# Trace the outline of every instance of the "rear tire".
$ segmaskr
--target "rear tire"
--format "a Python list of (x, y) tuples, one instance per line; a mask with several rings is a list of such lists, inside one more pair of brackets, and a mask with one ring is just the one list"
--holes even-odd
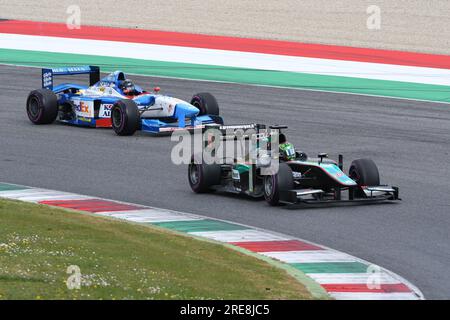
[(279, 163), (279, 168), (278, 172), (274, 175), (269, 175), (264, 177), (264, 196), (266, 201), (272, 206), (276, 206), (280, 205), (280, 192), (290, 190), (294, 188), (294, 182), (293, 178), (292, 169), (285, 163)]
[(376, 186), (380, 185), (380, 181), (379, 172), (377, 167), (373, 160), (369, 159), (357, 159), (352, 162), (349, 171), (349, 177), (353, 180), (360, 186)]
[(215, 185), (220, 185), (221, 181), (221, 166), (218, 164), (207, 164), (203, 163), (197, 164), (192, 161), (188, 169), (188, 177), (190, 186), (192, 190), (196, 193), (207, 193), (212, 191), (211, 187)]
[(31, 91), (27, 99), (27, 113), (28, 117), (32, 123), (37, 124), (49, 124), (54, 122), (58, 114), (58, 102), (56, 94), (52, 91), (48, 89), (40, 89)]
[(112, 126), (117, 135), (122, 136), (129, 136), (133, 135), (136, 131), (140, 129), (141, 123), (140, 115), (136, 104), (133, 100), (123, 99), (115, 102), (111, 110), (111, 120)]
[(198, 108), (200, 110), (199, 115), (219, 115), (219, 107), (218, 103), (216, 99), (212, 94), (208, 93), (196, 93), (192, 98), (190, 103), (194, 106)]

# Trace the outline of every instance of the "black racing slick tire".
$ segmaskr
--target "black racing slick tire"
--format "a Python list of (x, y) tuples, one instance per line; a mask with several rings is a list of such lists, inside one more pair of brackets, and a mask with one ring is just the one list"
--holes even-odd
[(27, 99), (26, 110), (27, 108), (27, 114), (30, 121), (35, 124), (48, 124), (52, 123), (56, 120), (58, 113), (58, 100), (56, 94), (52, 90), (46, 89), (39, 89), (30, 92)]
[(285, 163), (280, 163), (278, 172), (274, 175), (268, 175), (264, 176), (264, 197), (268, 204), (272, 206), (276, 206), (280, 205), (280, 192), (294, 189), (294, 183), (292, 169)]
[(380, 181), (379, 172), (377, 167), (373, 160), (369, 159), (357, 159), (352, 162), (349, 169), (349, 177), (353, 180), (360, 186), (376, 186), (380, 185)]
[(216, 99), (212, 94), (208, 93), (196, 93), (192, 98), (190, 103), (194, 106), (198, 108), (200, 110), (199, 115), (219, 115), (219, 107), (218, 103)]
[(193, 161), (189, 164), (188, 171), (188, 177), (190, 186), (192, 190), (196, 193), (207, 193), (213, 191), (211, 188), (212, 186), (221, 184), (221, 166), (218, 164), (195, 163)]
[(123, 99), (115, 102), (111, 110), (111, 120), (112, 126), (116, 134), (120, 136), (129, 136), (133, 135), (136, 131), (140, 129), (141, 123), (140, 115), (136, 104), (133, 100)]

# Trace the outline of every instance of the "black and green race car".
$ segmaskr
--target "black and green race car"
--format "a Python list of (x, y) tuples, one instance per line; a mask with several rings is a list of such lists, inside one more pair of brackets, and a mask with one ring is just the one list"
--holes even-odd
[[(343, 170), (343, 158), (341, 154), (337, 162), (329, 159), (326, 153), (320, 153), (317, 158), (310, 158), (305, 153), (296, 151), (293, 145), (288, 142), (285, 135), (280, 131), (288, 128), (284, 126), (271, 126), (267, 128), (264, 124), (242, 125), (247, 129), (250, 125), (255, 130), (245, 139), (255, 141), (258, 149), (263, 141), (269, 141), (266, 151), (266, 162), (259, 159), (253, 160), (248, 157), (241, 160), (224, 157), (220, 158), (214, 163), (207, 163), (202, 159), (202, 155), (193, 155), (188, 168), (189, 183), (193, 191), (197, 193), (204, 193), (217, 191), (248, 195), (257, 198), (264, 198), (271, 205), (275, 206), (281, 204), (297, 204), (318, 205), (344, 203), (364, 204), (399, 200), (399, 188), (380, 184), (380, 178), (377, 166), (371, 159), (357, 159), (352, 162), (347, 175)], [(233, 131), (241, 126), (215, 126), (214, 128), (223, 134), (223, 140), (230, 139), (230, 127)], [(272, 150), (270, 141), (273, 134), (278, 134), (278, 148)], [(274, 161), (278, 162), (277, 171), (266, 170)], [(270, 165), (267, 162), (267, 156), (270, 156)]]

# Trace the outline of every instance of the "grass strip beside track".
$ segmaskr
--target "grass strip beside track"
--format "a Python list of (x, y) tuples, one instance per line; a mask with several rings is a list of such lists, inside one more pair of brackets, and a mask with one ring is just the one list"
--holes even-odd
[[(218, 244), (198, 240), (148, 226), (141, 226), (45, 206), (0, 199), (0, 299), (311, 299), (311, 295), (304, 286), (283, 270), (258, 259)], [(80, 290), (69, 290), (65, 284), (69, 276), (66, 272), (69, 265), (79, 266), (82, 274), (82, 286)]]

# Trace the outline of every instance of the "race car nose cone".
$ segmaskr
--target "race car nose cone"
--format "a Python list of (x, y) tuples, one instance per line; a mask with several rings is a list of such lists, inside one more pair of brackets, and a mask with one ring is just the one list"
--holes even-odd
[(199, 109), (191, 105), (187, 104), (177, 104), (176, 106), (177, 112), (183, 113), (187, 118), (196, 116), (199, 112)]

